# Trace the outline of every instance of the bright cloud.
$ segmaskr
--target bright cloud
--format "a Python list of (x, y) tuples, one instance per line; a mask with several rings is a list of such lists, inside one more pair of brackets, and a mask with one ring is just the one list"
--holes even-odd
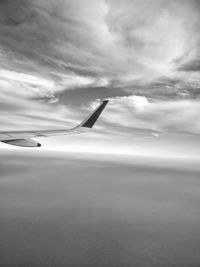
[[(106, 118), (107, 122), (112, 125), (114, 121), (117, 124), (123, 125), (132, 129), (151, 130), (153, 134), (153, 132), (168, 133), (172, 132), (177, 133), (177, 132), (182, 133), (200, 134), (200, 117), (199, 119), (200, 106), (198, 101), (184, 100), (162, 101), (158, 101), (148, 100), (147, 98), (138, 96), (127, 97), (119, 98), (115, 99), (110, 106), (110, 111)], [(131, 136), (131, 130), (130, 133)]]

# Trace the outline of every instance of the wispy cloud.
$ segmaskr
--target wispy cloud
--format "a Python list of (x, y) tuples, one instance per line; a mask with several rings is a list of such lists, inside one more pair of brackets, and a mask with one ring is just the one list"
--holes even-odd
[(162, 101), (148, 100), (147, 98), (139, 96), (133, 96), (120, 98), (115, 99), (110, 106), (109, 112), (105, 119), (109, 124), (122, 125), (131, 129), (130, 134), (136, 129), (146, 130), (150, 130), (152, 134), (156, 133), (160, 134), (173, 132), (176, 133), (183, 133), (200, 134), (200, 121), (199, 117), (200, 107), (199, 102), (195, 100), (174, 100)]
[[(199, 14), (196, 10), (196, 1), (189, 1), (156, 1), (152, 4), (148, 1), (133, 1), (127, 0), (122, 3), (118, 1), (90, 1), (72, 1), (68, 0), (55, 2), (51, 1), (21, 1), (4, 1), (1, 5), (1, 43), (6, 51), (15, 51), (15, 56), (22, 64), (28, 57), (29, 65), (34, 64), (35, 72), (39, 66), (42, 73), (56, 76), (62, 80), (62, 73), (69, 80), (79, 73), (80, 77), (76, 80), (82, 79), (87, 75), (92, 77), (91, 81), (101, 78), (120, 83), (135, 82), (148, 83), (162, 76), (174, 76), (174, 61), (187, 55), (189, 51), (197, 49), (199, 38), (195, 35), (198, 30)], [(66, 85), (63, 81), (63, 91)]]

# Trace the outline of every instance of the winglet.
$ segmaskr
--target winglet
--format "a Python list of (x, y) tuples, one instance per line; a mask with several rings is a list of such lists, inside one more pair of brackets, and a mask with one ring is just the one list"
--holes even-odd
[(103, 100), (101, 104), (91, 113), (93, 114), (90, 114), (88, 118), (83, 121), (80, 125), (80, 127), (91, 128), (92, 128), (102, 112), (109, 101), (110, 100)]

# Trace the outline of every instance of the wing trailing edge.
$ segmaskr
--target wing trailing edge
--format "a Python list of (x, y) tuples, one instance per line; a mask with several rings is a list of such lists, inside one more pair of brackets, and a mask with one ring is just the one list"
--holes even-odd
[(61, 135), (66, 135), (83, 133), (89, 130), (93, 127), (109, 101), (110, 100), (103, 100), (95, 110), (82, 122), (77, 126), (73, 128), (69, 129), (52, 130), (32, 131), (18, 131), (4, 132), (0, 132), (0, 141), (4, 143), (16, 146), (25, 147), (39, 147), (42, 145), (31, 139), (32, 138), (41, 137), (45, 137)]

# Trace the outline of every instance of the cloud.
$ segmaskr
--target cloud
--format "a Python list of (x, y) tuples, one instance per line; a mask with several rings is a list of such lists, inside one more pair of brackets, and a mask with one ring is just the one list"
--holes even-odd
[[(75, 114), (70, 109), (65, 106), (57, 104), (53, 104), (53, 98), (50, 88), (48, 93), (43, 86), (46, 84), (44, 80), (38, 78), (30, 79), (30, 77), (25, 75), (18, 75), (14, 72), (0, 72), (0, 100), (1, 112), (0, 117), (1, 125), (0, 127), (1, 131), (12, 130), (32, 129), (36, 129), (61, 128), (65, 128), (70, 127), (71, 123), (66, 120), (67, 119), (71, 120), (76, 122)], [(41, 101), (37, 101), (33, 98), (39, 95), (42, 99), (42, 96), (49, 97), (50, 103)], [(17, 79), (15, 79), (15, 75), (17, 75)], [(49, 85), (48, 80), (46, 85)]]
[[(77, 79), (84, 79), (88, 72), (97, 83), (100, 78), (112, 82), (116, 80), (119, 83), (135, 82), (148, 83), (162, 76), (173, 76), (173, 64), (174, 60), (186, 54), (191, 47), (197, 44), (198, 38), (194, 36), (198, 25), (199, 14), (195, 10), (194, 1), (168, 1), (156, 0), (153, 5), (148, 1), (118, 1), (94, 1), (88, 0), (83, 2), (78, 0), (74, 1), (69, 0), (49, 1), (36, 0), (32, 1), (21, 1), (2, 1), (1, 26), (0, 30), (2, 38), (1, 43), (5, 49), (10, 49), (23, 61), (22, 56), (28, 58), (29, 64), (34, 63), (35, 68), (40, 67), (44, 73), (53, 74), (63, 80), (62, 74), (68, 76), (69, 81), (71, 75), (80, 75)], [(63, 91), (66, 85), (63, 81)]]
[(193, 59), (195, 60), (191, 60), (183, 64), (180, 68), (181, 71), (190, 72), (199, 72), (200, 70), (200, 59)]
[(161, 133), (161, 134), (170, 133), (179, 133), (200, 134), (200, 121), (199, 117), (200, 107), (199, 102), (195, 100), (182, 100), (162, 101), (148, 100), (147, 98), (138, 96), (133, 96), (129, 97), (117, 98), (111, 102), (108, 114), (104, 118), (108, 124), (106, 128), (109, 124), (117, 128), (117, 125), (122, 125), (129, 128), (129, 133), (130, 135), (136, 130), (134, 129), (148, 130), (150, 134)]
[[(192, 1), (181, 0), (171, 1), (157, 0), (153, 1), (145, 0), (141, 1), (137, 0), (60, 0), (56, 1), (48, 0), (5, 0), (0, 2), (0, 53), (1, 67), (0, 71), (1, 121), (1, 128), (20, 128), (19, 121), (27, 128), (42, 127), (63, 127), (67, 119), (75, 123), (80, 120), (80, 114), (86, 115), (90, 110), (90, 106), (97, 99), (110, 98), (114, 100), (107, 109), (97, 127), (99, 134), (114, 134), (126, 132), (129, 137), (133, 131), (138, 130), (148, 135), (167, 132), (199, 134), (199, 122), (198, 118), (199, 110), (199, 26), (200, 17), (198, 1)], [(8, 118), (6, 123), (5, 114)]]

